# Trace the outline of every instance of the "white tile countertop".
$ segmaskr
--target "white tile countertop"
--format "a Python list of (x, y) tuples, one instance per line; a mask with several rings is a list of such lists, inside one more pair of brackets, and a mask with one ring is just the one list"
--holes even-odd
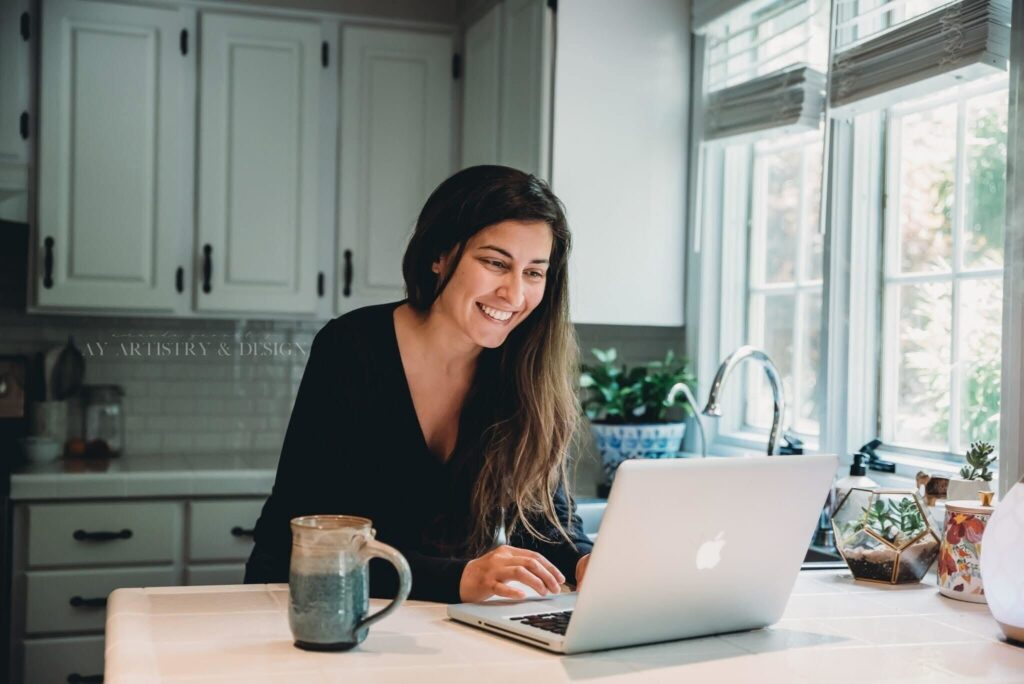
[(14, 502), (53, 499), (62, 500), (104, 498), (216, 496), (251, 495), (265, 496), (270, 493), (275, 477), (279, 451), (236, 454), (219, 453), (188, 455), (129, 456), (112, 459), (61, 459), (51, 463), (22, 465), (12, 471), (10, 497)]
[[(252, 585), (115, 590), (110, 597), (106, 626), (105, 681), (109, 684), (161, 682), (418, 682), (469, 683), (598, 681), (602, 684), (622, 682), (944, 682), (992, 682), (1008, 684), (1024, 682), (1024, 649), (1006, 642), (986, 606), (956, 601), (938, 595), (932, 575), (924, 583), (895, 587), (855, 582), (846, 571), (809, 571), (800, 574), (783, 619), (773, 627), (755, 631), (563, 657), (447, 620), (443, 604), (411, 601), (372, 628), (366, 642), (348, 653), (310, 653), (293, 647), (287, 620), (287, 585)], [(373, 599), (371, 609), (377, 610), (386, 602)]]

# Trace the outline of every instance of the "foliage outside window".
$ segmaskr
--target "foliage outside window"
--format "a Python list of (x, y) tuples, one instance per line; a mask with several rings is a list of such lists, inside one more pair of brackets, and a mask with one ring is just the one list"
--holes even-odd
[(887, 190), (885, 217), (882, 358), (880, 421), (883, 442), (945, 453), (962, 453), (970, 442), (981, 440), (996, 443), (999, 437), (1003, 242), (1006, 167), (1007, 93), (1005, 76), (920, 99), (890, 110), (888, 129)]

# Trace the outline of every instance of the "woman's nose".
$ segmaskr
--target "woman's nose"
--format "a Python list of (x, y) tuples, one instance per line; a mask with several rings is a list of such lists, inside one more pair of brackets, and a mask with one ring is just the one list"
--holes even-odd
[(514, 310), (521, 310), (524, 300), (524, 288), (523, 284), (516, 274), (509, 274), (503, 284), (498, 290), (497, 295), (509, 303)]

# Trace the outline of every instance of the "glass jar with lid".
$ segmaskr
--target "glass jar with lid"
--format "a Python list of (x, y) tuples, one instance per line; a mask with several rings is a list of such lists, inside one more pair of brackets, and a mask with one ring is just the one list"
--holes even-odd
[(124, 391), (119, 385), (85, 385), (83, 389), (83, 434), (86, 456), (95, 457), (115, 457), (121, 455), (124, 445), (124, 416), (122, 402)]

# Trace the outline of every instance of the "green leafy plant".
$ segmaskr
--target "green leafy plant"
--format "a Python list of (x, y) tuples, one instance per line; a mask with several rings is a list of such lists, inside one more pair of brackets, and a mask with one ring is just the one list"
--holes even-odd
[(898, 500), (890, 498), (886, 500), (877, 499), (872, 506), (863, 507), (861, 517), (846, 524), (845, 534), (853, 533), (862, 528), (868, 528), (884, 539), (897, 546), (917, 536), (926, 526), (919, 508), (913, 498), (907, 497)]
[(960, 469), (960, 476), (966, 480), (980, 480), (988, 482), (992, 480), (994, 474), (988, 469), (996, 460), (995, 456), (989, 457), (994, 451), (994, 444), (982, 441), (972, 443), (966, 455), (967, 464)]
[(606, 350), (593, 349), (592, 353), (599, 363), (595, 365), (582, 364), (579, 385), (588, 392), (583, 401), (584, 412), (591, 421), (606, 423), (652, 423), (667, 422), (666, 413), (671, 406), (682, 405), (687, 416), (692, 415), (692, 409), (680, 394), (670, 404), (666, 401), (670, 388), (678, 382), (686, 383), (691, 389), (695, 386), (696, 378), (690, 370), (687, 359), (676, 357), (672, 350), (668, 351), (663, 361), (655, 361), (629, 369), (625, 364), (616, 365), (617, 353), (614, 347)]

